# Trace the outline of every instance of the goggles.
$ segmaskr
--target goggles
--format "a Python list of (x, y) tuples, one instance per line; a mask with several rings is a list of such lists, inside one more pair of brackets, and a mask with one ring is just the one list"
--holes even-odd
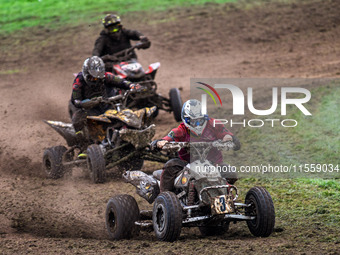
[(193, 127), (202, 126), (206, 120), (206, 117), (203, 117), (195, 119), (190, 119), (190, 117), (185, 117), (185, 122), (189, 125)]
[(99, 79), (99, 78), (91, 76), (92, 75), (88, 75), (87, 79), (92, 82), (98, 81)]
[(120, 28), (120, 24), (115, 24), (117, 25), (112, 25), (107, 27), (109, 33), (115, 33), (119, 32)]

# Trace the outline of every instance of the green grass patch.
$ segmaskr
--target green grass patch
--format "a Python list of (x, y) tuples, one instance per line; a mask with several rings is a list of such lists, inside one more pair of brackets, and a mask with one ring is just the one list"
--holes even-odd
[(340, 202), (340, 180), (332, 180), (310, 179), (303, 178), (299, 179), (264, 179), (246, 178), (241, 180), (237, 183), (237, 187), (241, 190), (241, 199), (244, 199), (247, 190), (254, 186), (260, 186), (264, 187), (268, 190), (272, 197), (274, 204), (276, 216), (275, 230), (280, 230), (272, 236), (286, 236), (290, 239), (301, 242), (310, 242), (311, 240), (321, 242), (339, 242), (340, 231), (339, 227), (340, 221), (340, 214), (339, 210)]
[(5, 75), (18, 73), (22, 71), (23, 70), (16, 69), (12, 69), (10, 70), (2, 70), (0, 71), (0, 75)]
[[(234, 0), (142, 0), (115, 0), (111, 1), (107, 0), (98, 0), (94, 1), (88, 0), (18, 0), (14, 1), (10, 0), (0, 0), (0, 35), (7, 34), (27, 28), (34, 27), (54, 29), (67, 25), (76, 26), (86, 23), (100, 22), (104, 15), (108, 13), (115, 13), (122, 15), (131, 12), (143, 11), (147, 13), (150, 12), (159, 12), (177, 8), (215, 4), (235, 3), (243, 9), (249, 9), (266, 5), (270, 2), (285, 4), (297, 2), (308, 2), (308, 0), (256, 0), (252, 1)], [(161, 20), (164, 22), (171, 21), (172, 18)]]
[(139, 11), (163, 11), (170, 8), (183, 7), (194, 5), (202, 5), (206, 3), (220, 3), (235, 2), (238, 0), (169, 0), (165, 1), (161, 0), (113, 0), (115, 1), (101, 0), (94, 1), (88, 0), (19, 0), (15, 1), (5, 0), (0, 0), (0, 34), (8, 33), (30, 27), (56, 28), (67, 24), (76, 25), (86, 22), (91, 22), (102, 19), (104, 14), (113, 12), (121, 15), (128, 12)]

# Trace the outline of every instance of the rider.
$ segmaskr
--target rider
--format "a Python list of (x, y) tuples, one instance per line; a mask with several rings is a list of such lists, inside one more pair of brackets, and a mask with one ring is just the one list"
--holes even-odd
[[(112, 71), (113, 62), (117, 62), (117, 58), (111, 55), (120, 51), (130, 48), (131, 46), (130, 40), (139, 40), (143, 43), (140, 46), (140, 48), (146, 49), (150, 47), (151, 43), (148, 38), (138, 31), (132, 30), (127, 29), (122, 26), (120, 17), (116, 15), (112, 14), (107, 14), (102, 20), (105, 29), (100, 32), (100, 36), (96, 40), (92, 55), (101, 57), (105, 63), (105, 67), (107, 71)], [(130, 56), (131, 59), (137, 59), (137, 54), (133, 51)]]
[(83, 147), (82, 149), (86, 148), (87, 138), (87, 133), (85, 129), (86, 121), (86, 117), (89, 115), (99, 115), (105, 112), (109, 107), (106, 103), (101, 103), (100, 98), (106, 98), (112, 96), (114, 96), (115, 92), (114, 88), (117, 88), (126, 90), (130, 89), (137, 90), (141, 87), (139, 84), (134, 84), (110, 73), (105, 71), (105, 66), (103, 60), (96, 56), (88, 58), (83, 62), (82, 72), (79, 72), (74, 80), (72, 90), (72, 94), (70, 103), (70, 107), (72, 111), (72, 122), (79, 142)]
[[(222, 125), (214, 125), (214, 119), (202, 114), (201, 109), (201, 102), (195, 99), (192, 99), (185, 102), (182, 107), (181, 116), (183, 122), (176, 128), (172, 129), (167, 135), (161, 139), (153, 141), (151, 144), (152, 148), (156, 147), (160, 149), (167, 143), (172, 141), (179, 142), (191, 142), (214, 141), (220, 139), (225, 142), (229, 141), (233, 141), (235, 144), (234, 150), (240, 150), (240, 143), (236, 137)], [(174, 181), (178, 172), (182, 170), (185, 165), (190, 161), (190, 151), (184, 148), (179, 151), (179, 158), (169, 160), (164, 166), (160, 181), (160, 192), (169, 191), (173, 189)], [(221, 152), (215, 148), (212, 148), (208, 154), (208, 160), (215, 164), (223, 165), (223, 157)], [(235, 183), (237, 179), (234, 173), (229, 173), (221, 172), (223, 178), (224, 176), (230, 184)]]

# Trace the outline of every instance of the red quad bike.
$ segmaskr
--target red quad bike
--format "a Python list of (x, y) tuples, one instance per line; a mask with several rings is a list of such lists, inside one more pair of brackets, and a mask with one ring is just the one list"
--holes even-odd
[(190, 147), (194, 161), (186, 165), (183, 170), (179, 172), (174, 182), (174, 192), (167, 191), (160, 193), (159, 184), (162, 170), (155, 171), (152, 175), (148, 175), (141, 171), (128, 171), (122, 175), (125, 180), (135, 186), (138, 194), (154, 206), (152, 211), (140, 211), (136, 201), (131, 195), (118, 195), (111, 198), (108, 202), (106, 210), (106, 227), (111, 239), (117, 239), (130, 238), (141, 229), (153, 226), (155, 235), (159, 240), (172, 242), (179, 238), (182, 227), (198, 227), (202, 235), (221, 235), (227, 231), (231, 222), (246, 221), (250, 232), (256, 237), (267, 237), (273, 232), (275, 221), (275, 213), (272, 199), (268, 191), (262, 187), (253, 187), (247, 192), (244, 203), (238, 201), (238, 190), (235, 186), (228, 183), (226, 179), (222, 178), (221, 174), (207, 159), (208, 152), (213, 147), (223, 150), (228, 150), (236, 148), (234, 142), (213, 141), (215, 142), (172, 142), (165, 145), (161, 151), (177, 151), (185, 147)]
[(181, 114), (182, 102), (180, 92), (177, 88), (171, 88), (169, 92), (169, 98), (164, 97), (156, 93), (157, 89), (157, 85), (154, 80), (157, 71), (160, 66), (160, 62), (153, 63), (149, 65), (148, 70), (145, 71), (140, 63), (135, 59), (131, 58), (131, 55), (134, 50), (143, 48), (144, 43), (137, 43), (136, 45), (112, 55), (103, 56), (104, 62), (109, 61), (113, 61), (113, 65), (112, 72), (120, 77), (135, 83), (138, 83), (146, 89), (132, 95), (127, 99), (125, 107), (131, 109), (136, 108), (140, 109), (140, 108), (156, 106), (157, 110), (154, 115), (156, 118), (159, 109), (169, 112), (173, 112), (176, 121), (181, 121)]

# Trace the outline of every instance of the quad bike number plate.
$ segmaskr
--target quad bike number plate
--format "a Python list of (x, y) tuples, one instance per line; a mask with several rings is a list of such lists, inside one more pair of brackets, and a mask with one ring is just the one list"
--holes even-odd
[(231, 196), (223, 195), (220, 196), (212, 198), (212, 202), (211, 207), (213, 215), (214, 214), (223, 214), (230, 213), (234, 212), (233, 200)]

